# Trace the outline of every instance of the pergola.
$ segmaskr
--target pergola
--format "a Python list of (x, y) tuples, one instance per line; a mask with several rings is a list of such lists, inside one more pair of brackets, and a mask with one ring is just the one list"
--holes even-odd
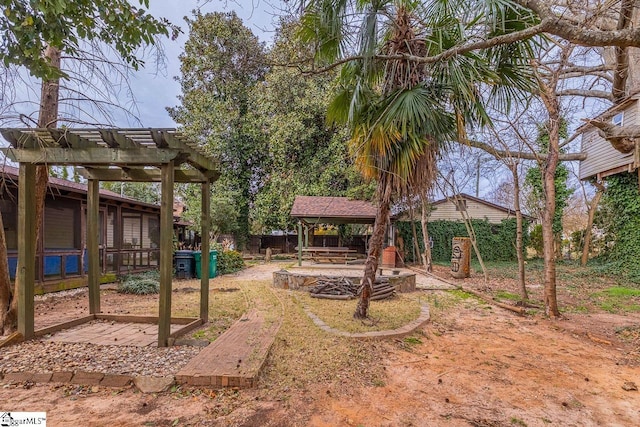
[(360, 200), (352, 200), (346, 197), (308, 196), (296, 196), (291, 211), (290, 215), (298, 220), (298, 264), (302, 265), (303, 229), (303, 225), (305, 230), (304, 235), (304, 246), (308, 247), (308, 231), (309, 227), (319, 224), (332, 224), (336, 225), (347, 224), (358, 224), (373, 225), (375, 221), (377, 209), (372, 203)]
[[(89, 306), (90, 317), (96, 318), (100, 314), (99, 211), (99, 181), (161, 182), (160, 241), (160, 285), (158, 327), (158, 346), (163, 347), (169, 345), (171, 322), (171, 302), (173, 262), (173, 217), (174, 183), (200, 183), (202, 192), (202, 236), (209, 236), (210, 202), (210, 186), (219, 176), (217, 164), (203, 153), (178, 130), (166, 128), (137, 128), (133, 129), (111, 128), (70, 128), (66, 129), (2, 128), (0, 132), (12, 146), (0, 149), (12, 161), (19, 163), (18, 216), (17, 236), (18, 240), (18, 270), (15, 275), (18, 282), (18, 331), (27, 339), (34, 337), (34, 295), (36, 243), (36, 165), (76, 166), (88, 181), (87, 206), (87, 243)], [(202, 254), (200, 317), (189, 324), (191, 328), (208, 321), (209, 269), (209, 238), (202, 238)]]

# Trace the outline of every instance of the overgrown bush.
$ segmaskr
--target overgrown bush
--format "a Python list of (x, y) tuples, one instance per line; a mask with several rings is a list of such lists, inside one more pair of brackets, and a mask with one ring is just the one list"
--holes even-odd
[(142, 295), (159, 293), (159, 277), (160, 275), (158, 270), (151, 270), (145, 272), (127, 275), (120, 277), (120, 281), (118, 287), (118, 292), (122, 293)]
[[(484, 261), (512, 261), (517, 259), (515, 250), (516, 224), (516, 219), (507, 219), (498, 224), (493, 224), (485, 220), (471, 220), (477, 239), (478, 246)], [(452, 237), (469, 237), (464, 224), (460, 221), (451, 221), (439, 220), (428, 223), (429, 236), (433, 239), (432, 260), (438, 262), (451, 261), (452, 245)], [(413, 258), (413, 237), (410, 222), (397, 222), (396, 228), (404, 242), (405, 253), (401, 254), (407, 262), (416, 262)], [(424, 252), (421, 223), (416, 222), (416, 228), (420, 250)], [(525, 230), (523, 234), (524, 243), (525, 247), (528, 242), (528, 235)], [(475, 252), (472, 251), (472, 259), (475, 259)]]
[(640, 283), (640, 237), (640, 195), (638, 191), (638, 176), (634, 173), (622, 173), (606, 178), (606, 190), (602, 197), (601, 205), (596, 215), (596, 226), (604, 231), (604, 249), (602, 254), (599, 258), (600, 268), (603, 272), (620, 275), (633, 282)]
[(218, 274), (221, 275), (232, 273), (240, 270), (245, 267), (243, 259), (241, 253), (237, 251), (233, 250), (228, 250), (226, 251), (219, 251), (217, 255), (217, 266)]
[(543, 232), (541, 224), (537, 224), (533, 229), (530, 234), (530, 245), (535, 251), (537, 257), (542, 257), (544, 252), (543, 247)]

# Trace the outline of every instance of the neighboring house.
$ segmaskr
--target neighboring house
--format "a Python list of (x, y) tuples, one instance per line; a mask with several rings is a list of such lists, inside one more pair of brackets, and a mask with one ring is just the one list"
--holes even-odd
[[(45, 202), (45, 210), (40, 236), (37, 242), (36, 271), (37, 291), (43, 292), (73, 288), (86, 285), (86, 215), (87, 185), (51, 177)], [(100, 252), (101, 270), (104, 275), (120, 274), (157, 268), (159, 258), (160, 206), (137, 201), (101, 188), (100, 193)], [(2, 214), (7, 245), (10, 276), (14, 279), (17, 261), (17, 201), (18, 169), (6, 165), (0, 171), (2, 179), (0, 190), (0, 210)]]
[[(465, 210), (469, 218), (474, 219), (486, 219), (489, 223), (498, 224), (504, 219), (515, 218), (515, 212), (511, 209), (498, 205), (464, 193), (460, 193), (457, 197), (453, 196), (432, 202), (431, 204), (432, 210), (429, 217), (429, 221), (445, 220), (450, 221), (460, 221), (463, 219), (460, 210)], [(403, 218), (408, 220), (408, 213), (404, 212)], [(534, 218), (524, 215), (525, 219), (530, 221)], [(418, 209), (415, 215), (419, 218), (420, 212)]]
[(580, 161), (579, 178), (583, 180), (595, 177), (599, 180), (607, 176), (623, 172), (632, 172), (637, 166), (637, 160), (634, 162), (634, 155), (637, 156), (635, 143), (632, 139), (621, 136), (610, 141), (603, 138), (603, 128), (612, 125), (616, 127), (640, 125), (640, 106), (638, 102), (640, 98), (640, 92), (637, 92), (607, 110), (592, 121), (580, 127), (577, 131), (582, 133), (581, 151), (586, 154), (586, 159)]

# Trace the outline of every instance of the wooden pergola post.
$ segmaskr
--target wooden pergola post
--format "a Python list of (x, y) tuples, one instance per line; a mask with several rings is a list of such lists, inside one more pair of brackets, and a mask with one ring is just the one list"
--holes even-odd
[(210, 239), (209, 241), (210, 227), (210, 184), (208, 181), (201, 184), (201, 273), (200, 317), (205, 324), (208, 320), (209, 290)]
[(171, 320), (171, 303), (172, 283), (173, 261), (173, 213), (174, 169), (174, 160), (161, 165), (161, 207), (160, 230), (160, 281), (159, 304), (158, 335), (158, 347), (164, 347), (168, 346), (168, 339), (170, 334)]
[(96, 314), (100, 313), (100, 280), (101, 266), (99, 252), (99, 180), (93, 179), (88, 180), (87, 205), (87, 241), (88, 275), (89, 303), (89, 310), (90, 314)]
[(18, 265), (20, 269), (15, 273), (18, 284), (17, 306), (18, 330), (26, 340), (34, 337), (34, 293), (36, 250), (36, 178), (36, 168), (34, 164), (28, 163), (19, 163), (18, 209)]
[(302, 247), (303, 243), (302, 228), (302, 223), (300, 220), (298, 223), (298, 266), (302, 266)]

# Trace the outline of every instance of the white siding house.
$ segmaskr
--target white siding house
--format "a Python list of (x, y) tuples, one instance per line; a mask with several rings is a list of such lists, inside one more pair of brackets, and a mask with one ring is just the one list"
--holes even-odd
[[(515, 218), (515, 212), (511, 209), (475, 197), (461, 192), (457, 197), (450, 197), (435, 201), (431, 203), (432, 211), (430, 212), (429, 221), (445, 220), (448, 221), (463, 221), (460, 209), (465, 209), (468, 217), (472, 219), (486, 220), (490, 223), (495, 224), (500, 224), (503, 219)], [(400, 216), (400, 220), (408, 220), (408, 211)], [(525, 219), (532, 220), (531, 216), (523, 215)], [(420, 213), (419, 208), (415, 214), (419, 219)], [(462, 206), (457, 205), (458, 200), (462, 201)]]
[[(597, 128), (588, 123), (577, 130), (582, 133), (581, 151), (587, 155), (585, 160), (580, 161), (579, 172), (579, 178), (584, 180), (592, 177), (603, 178), (607, 176), (623, 172), (631, 172), (634, 168), (634, 152), (624, 154), (614, 148), (608, 141), (601, 137)], [(610, 121), (615, 126), (640, 125), (639, 103), (640, 93), (636, 93), (603, 113), (597, 119), (601, 121)]]

